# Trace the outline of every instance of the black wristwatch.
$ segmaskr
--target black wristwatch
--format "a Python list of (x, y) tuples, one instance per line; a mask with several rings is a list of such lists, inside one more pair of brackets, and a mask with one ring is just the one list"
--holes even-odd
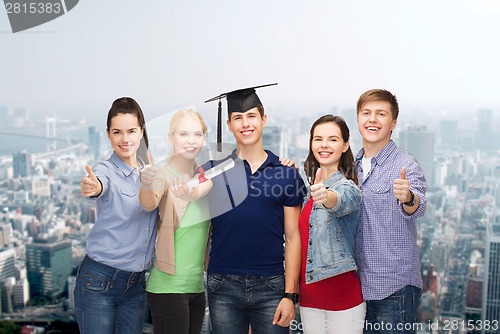
[(407, 206), (412, 207), (415, 205), (415, 197), (414, 193), (410, 190), (410, 193), (411, 197), (409, 201), (402, 203)]
[(294, 304), (297, 304), (299, 301), (299, 294), (297, 293), (284, 293), (283, 298), (286, 298), (291, 299)]

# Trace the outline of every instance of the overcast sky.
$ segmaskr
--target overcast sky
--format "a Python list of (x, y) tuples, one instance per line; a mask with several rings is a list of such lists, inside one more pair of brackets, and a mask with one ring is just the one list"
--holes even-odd
[(27, 107), (35, 112), (103, 119), (113, 99), (122, 96), (134, 96), (146, 112), (154, 115), (193, 104), (201, 111), (217, 107), (204, 105), (203, 101), (224, 92), (244, 87), (275, 82), (280, 84), (258, 92), (266, 104), (278, 109), (298, 110), (323, 106), (353, 107), (360, 94), (370, 88), (385, 88), (394, 92), (406, 110), (443, 109), (452, 111), (482, 108), (500, 109), (500, 46), (498, 34), (500, 30), (500, 0), (344, 0), (316, 0), (188, 1), (82, 0), (72, 11), (48, 23), (14, 35), (11, 31), (5, 9), (0, 9), (0, 105), (10, 108)]

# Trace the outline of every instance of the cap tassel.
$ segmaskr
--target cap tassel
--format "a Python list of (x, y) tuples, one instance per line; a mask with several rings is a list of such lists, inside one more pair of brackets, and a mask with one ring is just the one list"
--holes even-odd
[(222, 125), (222, 105), (221, 100), (219, 97), (218, 107), (218, 111), (217, 130), (217, 150), (218, 152), (222, 152), (222, 135), (221, 131)]

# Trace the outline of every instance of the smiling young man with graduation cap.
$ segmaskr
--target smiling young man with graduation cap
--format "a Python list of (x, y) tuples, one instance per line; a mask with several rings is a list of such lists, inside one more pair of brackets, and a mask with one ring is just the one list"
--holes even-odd
[[(271, 85), (264, 85), (234, 91), (220, 95), (205, 102), (219, 100), (218, 147), (221, 142), (221, 98), (227, 98), (228, 114), (227, 127), (235, 138), (237, 147), (230, 156), (240, 168), (234, 168), (212, 179), (213, 186), (208, 196), (212, 219), (211, 246), (207, 285), (211, 321), (214, 333), (246, 334), (250, 325), (253, 333), (289, 333), (288, 326), (295, 316), (295, 305), (298, 300), (297, 288), (300, 269), (300, 237), (298, 227), (300, 208), (305, 192), (304, 183), (295, 168), (283, 166), (276, 155), (263, 149), (262, 132), (267, 119), (261, 102), (254, 89)], [(233, 205), (229, 210), (220, 210), (221, 202), (229, 202)], [(205, 170), (222, 162), (213, 160), (204, 165)], [(227, 201), (221, 199), (229, 196)]]

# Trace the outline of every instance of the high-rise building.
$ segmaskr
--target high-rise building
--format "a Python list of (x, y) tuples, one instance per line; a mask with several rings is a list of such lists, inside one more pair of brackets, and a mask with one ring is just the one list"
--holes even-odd
[(441, 145), (445, 148), (454, 148), (458, 147), (459, 143), (459, 138), (458, 121), (454, 120), (442, 120), (439, 122), (440, 128), (440, 141)]
[(268, 126), (263, 128), (262, 139), (264, 149), (270, 150), (279, 157), (288, 157), (287, 151), (287, 147), (285, 137), (285, 133), (282, 127), (276, 126)]
[(35, 239), (33, 243), (26, 245), (26, 263), (28, 276), (28, 280), (30, 285), (30, 294), (32, 297), (43, 296), (54, 300), (62, 296), (67, 290), (67, 280), (72, 272), (72, 261), (71, 240), (55, 240), (55, 238), (48, 239)]
[(482, 299), (483, 281), (483, 277), (469, 276), (467, 280), (466, 293), (466, 307), (477, 308), (481, 308)]
[(50, 181), (51, 181), (49, 177), (45, 176), (36, 176), (32, 178), (32, 193), (34, 196), (41, 197), (50, 197), (51, 193)]
[(489, 109), (478, 109), (478, 126), (476, 136), (477, 148), (485, 152), (492, 152), (498, 146), (494, 139), (493, 116), (493, 110)]
[[(500, 319), (500, 225), (491, 224), (487, 226), (487, 236), (485, 254), (485, 266), (483, 286), (482, 309), (481, 317), (483, 321), (491, 321)], [(493, 331), (487, 330), (484, 327), (482, 333), (487, 334), (499, 332), (497, 330)]]
[(12, 288), (13, 300), (13, 304), (14, 308), (21, 307), (25, 307), (29, 299), (29, 285), (28, 281), (24, 278), (23, 278), (16, 282), (16, 283)]
[(31, 174), (32, 163), (31, 160), (31, 154), (27, 151), (26, 150), (22, 150), (17, 152), (13, 154), (13, 176), (16, 177), (23, 177), (30, 176)]
[(89, 140), (88, 151), (91, 155), (92, 154), (93, 158), (97, 160), (99, 158), (100, 152), (100, 134), (96, 127), (94, 126), (89, 126), (88, 131)]
[(15, 250), (11, 248), (0, 251), (0, 281), (2, 281), (11, 277), (15, 277), (16, 275), (15, 262), (16, 257)]
[(423, 170), (427, 182), (427, 186), (431, 187), (435, 185), (434, 178), (434, 150), (435, 136), (434, 132), (429, 131), (426, 126), (411, 126), (406, 129), (399, 132), (399, 145), (410, 153), (416, 158)]
[(12, 229), (12, 225), (9, 223), (0, 223), (0, 249), (3, 247), (9, 247), (11, 244), (11, 239), (13, 234)]
[(448, 260), (449, 248), (449, 244), (444, 238), (440, 236), (436, 236), (432, 241), (430, 251), (430, 258), (431, 264), (435, 270), (439, 273), (444, 272), (446, 268), (446, 264)]
[(5, 313), (12, 313), (13, 311), (13, 300), (12, 298), (13, 294), (12, 290), (15, 283), (15, 279), (14, 277), (10, 277), (10, 278), (0, 281), (0, 285), (1, 307), (1, 311)]

